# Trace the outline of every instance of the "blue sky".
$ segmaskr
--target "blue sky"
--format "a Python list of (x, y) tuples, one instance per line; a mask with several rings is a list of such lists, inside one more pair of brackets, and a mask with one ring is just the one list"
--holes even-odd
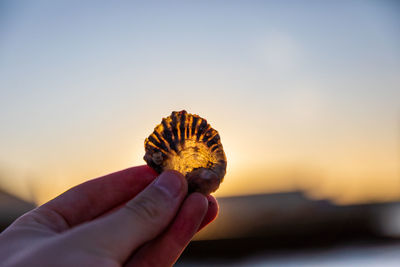
[[(288, 190), (299, 188), (314, 188), (310, 195), (353, 201), (382, 198), (373, 188), (379, 183), (383, 189), (396, 187), (399, 179), (400, 39), (400, 5), (394, 1), (150, 1), (84, 1), (3, 1), (0, 5), (0, 119), (0, 168), (4, 169), (0, 182), (3, 188), (28, 198), (33, 194), (41, 202), (75, 184), (98, 175), (142, 163), (143, 141), (157, 123), (173, 110), (183, 109), (205, 116), (220, 133), (228, 158), (228, 174), (221, 195)], [(345, 188), (349, 198), (337, 195)], [(243, 183), (243, 177), (251, 176), (251, 183)], [(400, 196), (398, 191), (390, 191), (390, 197)], [(357, 190), (361, 184), (367, 184), (366, 189)]]

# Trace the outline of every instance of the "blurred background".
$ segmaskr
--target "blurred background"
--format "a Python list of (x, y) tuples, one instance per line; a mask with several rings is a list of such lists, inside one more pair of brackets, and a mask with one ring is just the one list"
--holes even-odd
[(222, 265), (252, 266), (256, 265), (331, 266), (351, 264), (394, 265), (400, 261), (400, 207), (398, 203), (400, 199), (400, 3), (395, 1), (119, 1), (10, 1), (0, 1), (0, 225), (4, 228), (20, 214), (51, 199), (69, 188), (86, 180), (135, 165), (143, 164), (144, 140), (158, 123), (172, 111), (185, 109), (206, 118), (220, 134), (228, 160), (227, 176), (216, 195), (221, 205), (219, 218), (197, 236), (178, 263), (183, 266)]

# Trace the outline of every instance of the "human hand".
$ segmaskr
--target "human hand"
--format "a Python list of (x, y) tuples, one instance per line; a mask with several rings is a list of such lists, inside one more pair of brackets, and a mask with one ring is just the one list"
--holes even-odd
[(114, 173), (86, 182), (71, 189), (54, 199), (20, 217), (0, 235), (0, 266), (170, 266), (176, 261), (195, 233), (214, 219), (218, 211), (217, 201), (211, 196), (206, 197), (198, 193), (193, 193), (186, 197), (187, 191), (187, 182), (180, 173), (173, 171), (166, 171), (157, 177), (157, 173), (147, 166), (138, 166)]

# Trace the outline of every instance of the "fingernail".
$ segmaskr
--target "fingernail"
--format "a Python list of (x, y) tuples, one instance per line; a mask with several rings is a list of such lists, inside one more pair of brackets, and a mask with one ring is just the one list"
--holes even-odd
[(165, 171), (157, 178), (154, 184), (156, 186), (160, 188), (165, 191), (173, 197), (177, 197), (180, 193), (182, 189), (182, 179), (179, 175), (178, 173), (173, 172), (169, 171)]

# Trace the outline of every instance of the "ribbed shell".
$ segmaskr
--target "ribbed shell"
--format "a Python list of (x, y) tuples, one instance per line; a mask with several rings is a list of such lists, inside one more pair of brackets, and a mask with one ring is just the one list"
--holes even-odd
[(218, 132), (211, 127), (206, 120), (197, 115), (187, 113), (185, 110), (178, 112), (173, 112), (168, 118), (163, 118), (161, 123), (155, 127), (154, 131), (145, 141), (145, 149), (146, 153), (144, 159), (150, 167), (154, 169), (159, 173), (166, 169), (173, 169), (179, 171), (187, 177), (189, 185), (189, 191), (198, 191), (207, 194), (216, 190), (223, 179), (226, 171), (226, 157), (220, 139)]

